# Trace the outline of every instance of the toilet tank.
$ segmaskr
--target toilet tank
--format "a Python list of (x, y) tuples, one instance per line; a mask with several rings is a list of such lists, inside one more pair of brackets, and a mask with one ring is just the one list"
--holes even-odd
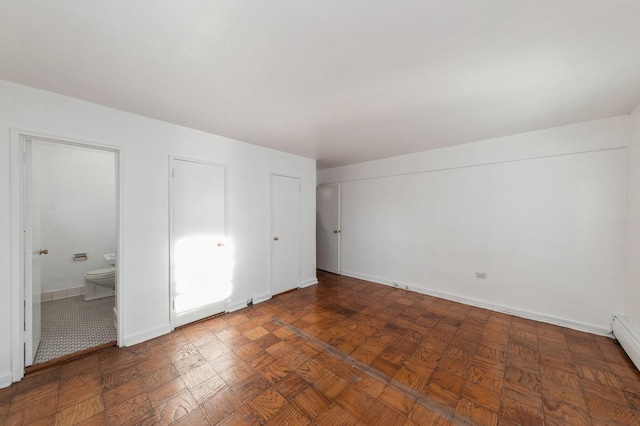
[(111, 266), (115, 266), (116, 264), (116, 255), (115, 253), (111, 253), (109, 254), (104, 254), (103, 256), (106, 262)]

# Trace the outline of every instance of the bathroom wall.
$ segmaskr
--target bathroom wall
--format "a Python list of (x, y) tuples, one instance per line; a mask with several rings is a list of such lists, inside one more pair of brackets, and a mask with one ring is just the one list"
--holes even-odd
[[(40, 196), (39, 207), (41, 234), (41, 249), (47, 248), (49, 254), (41, 256), (41, 277), (43, 301), (79, 294), (84, 291), (84, 275), (87, 271), (108, 266), (101, 255), (116, 252), (116, 199), (115, 156), (113, 152), (85, 148), (44, 141), (33, 141), (33, 168), (38, 170), (38, 175), (34, 174), (34, 186), (38, 186)], [(84, 261), (76, 261), (72, 260), (74, 252), (87, 252), (89, 258)]]

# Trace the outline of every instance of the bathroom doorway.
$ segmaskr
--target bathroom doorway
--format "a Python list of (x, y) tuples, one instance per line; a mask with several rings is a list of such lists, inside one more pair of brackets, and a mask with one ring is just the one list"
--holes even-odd
[(118, 188), (117, 169), (118, 153), (113, 150), (45, 138), (22, 136), (21, 143), (25, 158), (23, 170), (23, 212), (25, 257), (24, 261), (25, 333), (24, 359), (25, 367), (50, 364), (117, 343), (116, 270), (118, 239)]

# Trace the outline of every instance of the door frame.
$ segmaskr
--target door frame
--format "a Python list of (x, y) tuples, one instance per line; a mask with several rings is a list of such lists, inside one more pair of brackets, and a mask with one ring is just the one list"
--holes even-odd
[[(224, 169), (224, 183), (225, 223), (225, 244), (228, 244), (229, 235), (228, 230), (229, 219), (228, 210), (228, 168), (227, 164), (220, 163), (180, 156), (173, 155), (169, 155), (168, 162), (169, 196), (169, 276), (169, 322), (171, 330), (175, 329), (175, 325), (173, 308), (174, 290), (174, 273), (173, 262), (175, 258), (174, 248), (174, 198), (173, 200), (174, 192), (173, 165), (174, 161), (183, 161), (214, 166), (221, 167)], [(229, 298), (225, 302), (225, 312), (229, 312)]]
[[(273, 296), (273, 249), (273, 242), (272, 240), (274, 232), (273, 225), (273, 206), (273, 178), (276, 176), (288, 178), (293, 178), (298, 180), (301, 190), (302, 181), (302, 177), (300, 176), (284, 173), (270, 172), (269, 177), (269, 230), (268, 243), (269, 263), (268, 267), (269, 279), (269, 297)], [(302, 239), (302, 192), (300, 189), (300, 197), (299, 214), (300, 220), (298, 224), (301, 237)], [(297, 288), (300, 288), (302, 277), (300, 274)], [(302, 263), (302, 255), (300, 258), (299, 270), (301, 271)], [(300, 249), (302, 249), (302, 241), (300, 241)]]
[(24, 376), (25, 368), (25, 350), (24, 346), (25, 332), (24, 328), (25, 310), (25, 244), (23, 232), (25, 215), (24, 195), (24, 146), (25, 140), (35, 140), (113, 152), (115, 156), (116, 200), (116, 248), (118, 253), (116, 266), (117, 274), (116, 286), (117, 332), (117, 346), (124, 346), (124, 331), (125, 315), (124, 311), (125, 297), (123, 289), (123, 285), (125, 274), (123, 258), (124, 254), (124, 234), (122, 225), (124, 188), (122, 175), (123, 159), (121, 148), (116, 146), (31, 131), (12, 128), (10, 143), (10, 179), (11, 203), (10, 272), (11, 308), (10, 318), (11, 334), (11, 351), (12, 381), (17, 382)]
[[(320, 184), (316, 186), (316, 191), (318, 187), (334, 186), (337, 187), (337, 204), (338, 208), (337, 215), (337, 228), (338, 232), (337, 237), (337, 270), (336, 274), (341, 275), (341, 206), (341, 183), (328, 183), (326, 184)], [(316, 208), (317, 210), (317, 203)]]

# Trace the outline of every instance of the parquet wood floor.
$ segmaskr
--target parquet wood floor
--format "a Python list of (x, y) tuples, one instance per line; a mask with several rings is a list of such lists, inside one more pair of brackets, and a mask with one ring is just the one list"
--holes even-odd
[(345, 277), (319, 272), (320, 284), (286, 294), (247, 309), (196, 323), (134, 347), (109, 349), (29, 376), (8, 388), (0, 389), (0, 424), (154, 425), (158, 424), (285, 425), (446, 425), (451, 424), (508, 425), (640, 425), (640, 375), (621, 348), (606, 338)]

